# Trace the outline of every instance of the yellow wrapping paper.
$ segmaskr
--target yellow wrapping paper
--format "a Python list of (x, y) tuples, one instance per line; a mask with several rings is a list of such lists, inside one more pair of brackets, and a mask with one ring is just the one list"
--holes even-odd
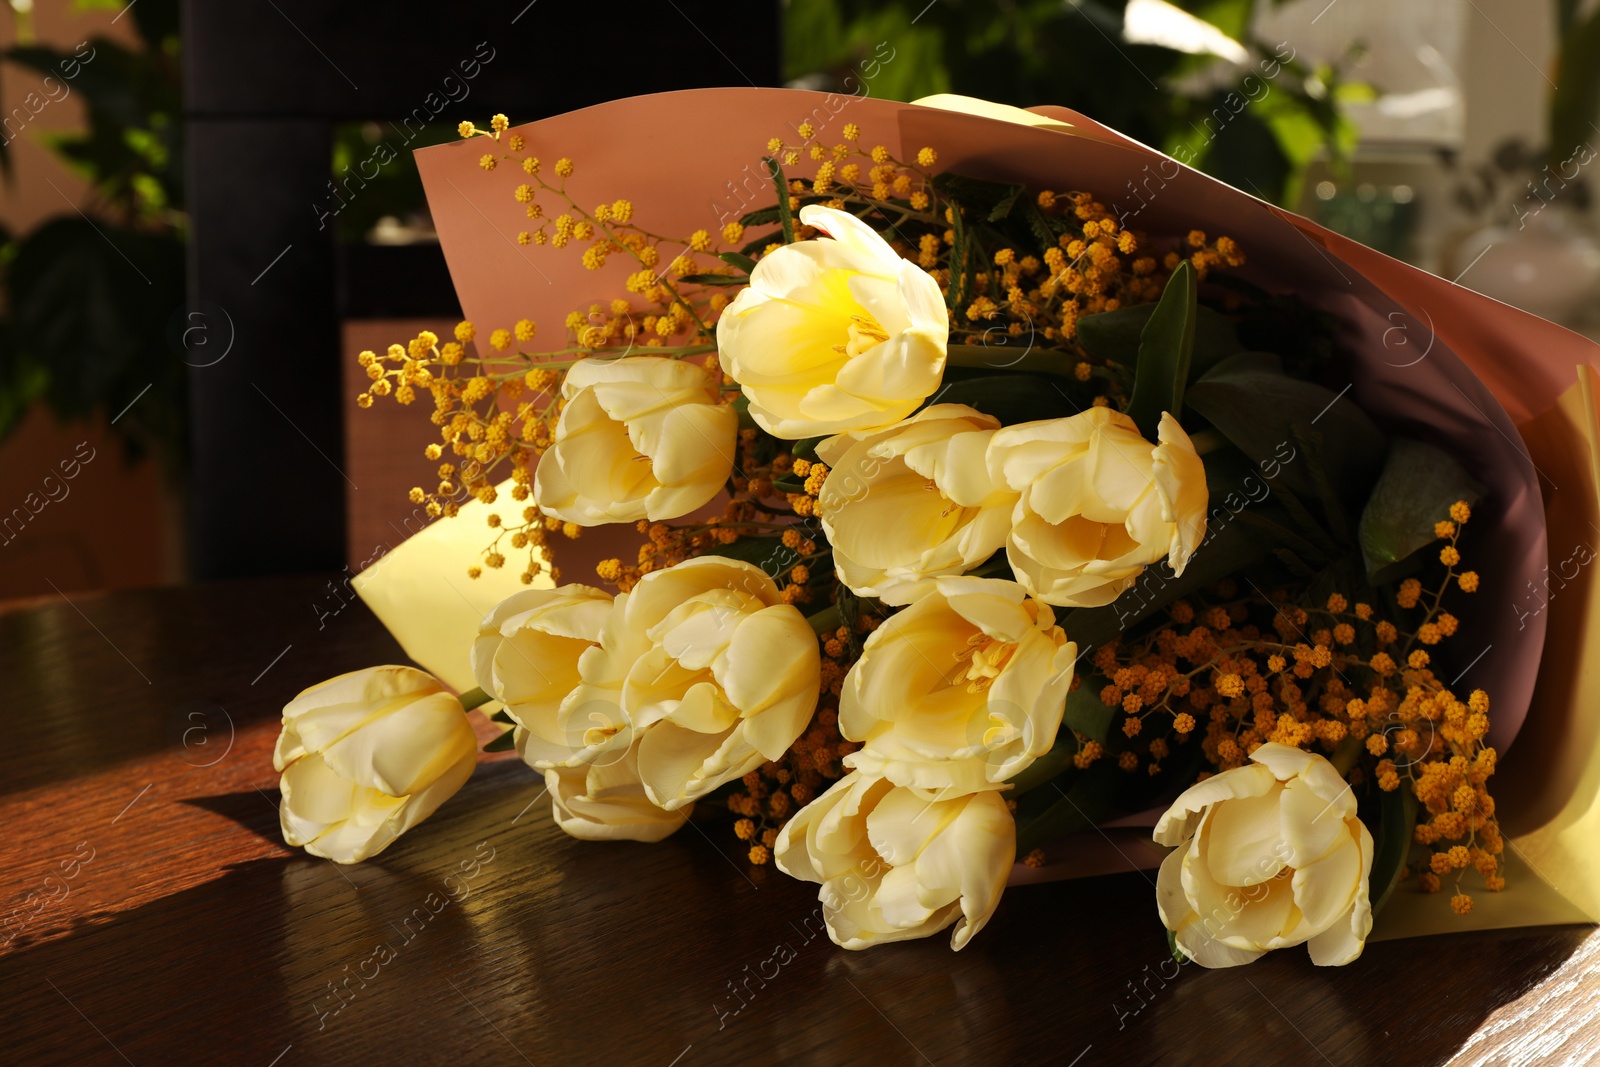
[[(480, 622), (499, 601), (527, 587), (520, 582), (522, 568), (514, 563), (499, 569), (485, 569), (477, 580), (465, 573), (493, 537), (485, 519), (494, 506), (504, 509), (504, 503), (490, 506), (474, 500), (463, 504), (456, 518), (436, 521), (403, 542), (353, 579), (352, 587), (416, 663), (459, 693), (476, 687), (470, 663), (470, 649)], [(535, 579), (534, 588), (551, 588), (547, 561), (544, 572)], [(510, 499), (511, 481), (497, 487), (501, 502)]]

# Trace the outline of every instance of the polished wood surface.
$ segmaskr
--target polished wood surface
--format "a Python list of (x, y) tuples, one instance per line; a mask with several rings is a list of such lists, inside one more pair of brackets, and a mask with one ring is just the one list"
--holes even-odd
[(659, 1066), (767, 1062), (811, 1064), (1546, 1064), (1600, 1060), (1600, 936), (1591, 927), (1563, 927), (1374, 944), (1349, 968), (1321, 970), (1293, 950), (1234, 971), (1172, 970), (1146, 878), (1138, 873), (1011, 889), (989, 927), (959, 955), (941, 937), (849, 954), (817, 935), (815, 888), (738, 861), (725, 825), (692, 826), (660, 845), (577, 843), (553, 827), (540, 779), (512, 758), (485, 762), (462, 793), (373, 862), (347, 869), (283, 846), (270, 755), (282, 703), (299, 689), (340, 671), (403, 659), (396, 645), (359, 603), (330, 616), (326, 576), (58, 599), (0, 613), (0, 1006), (0, 1063), (33, 1064), (643, 1064)]

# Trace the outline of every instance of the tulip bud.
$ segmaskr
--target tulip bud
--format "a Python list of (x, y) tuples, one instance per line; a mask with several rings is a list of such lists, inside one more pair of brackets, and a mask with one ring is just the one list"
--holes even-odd
[(281, 772), (280, 820), (285, 842), (341, 863), (355, 863), (378, 854), (404, 832), (424, 819), (466, 782), (476, 763), (477, 741), (461, 702), (430, 674), (405, 666), (380, 666), (345, 674), (306, 689), (283, 709), (283, 727), (274, 752), (274, 767)]

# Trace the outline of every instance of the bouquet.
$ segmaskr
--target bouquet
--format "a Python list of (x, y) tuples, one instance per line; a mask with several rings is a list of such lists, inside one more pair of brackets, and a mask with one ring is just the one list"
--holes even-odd
[[(947, 98), (916, 106), (781, 90), (716, 90), (628, 100), (516, 128), (502, 115), (417, 158), (468, 320), (359, 357), (370, 381), (357, 403), (417, 404), (440, 430), (410, 501), (437, 522), (367, 569), (355, 586), (420, 665), (360, 670), (309, 689), (287, 705), (277, 753), (285, 840), (343, 863), (371, 858), (456, 792), (478, 760), (468, 709), (482, 706), (546, 787), (557, 825), (577, 839), (659, 842), (692, 818), (722, 823), (750, 861), (817, 884), (830, 938), (851, 950), (950, 930), (959, 950), (991, 920), (1007, 884), (1100, 872), (1093, 847), (1108, 841), (1124, 864), (1159, 866), (1154, 905), (1178, 959), (1229, 967), (1302, 943), (1322, 966), (1356, 960), (1384, 908), (1393, 933), (1595, 919), (1591, 746), (1559, 761), (1552, 754), (1595, 730), (1573, 695), (1582, 649), (1539, 667), (1554, 604), (1546, 529), (1594, 515), (1594, 470), (1564, 471), (1561, 496), (1543, 468), (1579, 440), (1595, 454), (1590, 380), (1584, 341), (1335, 238), (1060, 108), (1026, 112)], [(1539, 739), (1505, 804), (1498, 765), (1536, 701)], [(727, 119), (691, 137), (675, 125), (688, 112)], [(1562, 588), (1594, 556), (1563, 551)], [(1558, 602), (1583, 624), (1588, 593)]]

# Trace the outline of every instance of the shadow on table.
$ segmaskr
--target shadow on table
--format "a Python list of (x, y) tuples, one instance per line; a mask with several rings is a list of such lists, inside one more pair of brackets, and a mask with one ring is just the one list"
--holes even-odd
[[(302, 855), (248, 860), (219, 868), (209, 881), (124, 911), (86, 916), (68, 933), (0, 955), (0, 995), (8, 1020), (5, 1055), (17, 1062), (121, 1062), (113, 1048), (135, 1063), (270, 1062), (292, 1045), (293, 1064), (419, 1060), (432, 1063), (625, 1062), (849, 1064), (939, 1063), (1177, 1064), (1443, 1064), (1492, 1013), (1538, 985), (1586, 940), (1591, 928), (1543, 928), (1374, 944), (1349, 968), (1315, 969), (1302, 951), (1279, 952), (1246, 969), (1173, 972), (1147, 880), (1140, 873), (1016, 888), (968, 948), (952, 954), (946, 935), (851, 954), (819, 934), (814, 887), (736, 861), (729, 827), (712, 820), (655, 845), (577, 843), (553, 828), (539, 778), (516, 763), (482, 766), (462, 794), (373, 862), (346, 867)], [(272, 797), (244, 791), (187, 800), (275, 841)], [(151, 839), (149, 847), (205, 863), (205, 842)]]

